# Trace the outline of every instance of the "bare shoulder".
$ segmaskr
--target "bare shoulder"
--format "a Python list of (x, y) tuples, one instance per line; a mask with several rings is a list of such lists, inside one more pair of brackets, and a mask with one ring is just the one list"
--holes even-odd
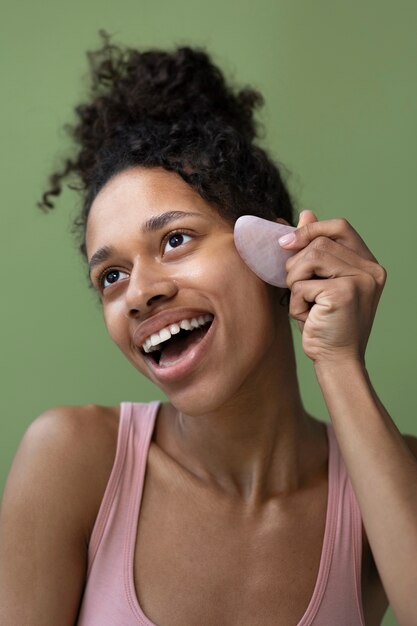
[(34, 420), (27, 429), (24, 437), (38, 439), (52, 439), (56, 442), (72, 443), (77, 444), (74, 453), (83, 452), (86, 445), (90, 452), (94, 454), (94, 446), (91, 450), (92, 441), (96, 440), (97, 444), (105, 444), (117, 434), (119, 415), (119, 406), (112, 407), (89, 404), (80, 406), (62, 406), (49, 409)]
[(87, 544), (111, 470), (116, 451), (119, 407), (105, 407), (91, 404), (82, 406), (62, 406), (49, 409), (34, 420), (28, 427), (25, 432), (13, 461), (6, 485), (5, 494), (13, 497), (12, 491), (19, 487), (20, 483), (27, 476), (38, 476), (40, 485), (44, 477), (53, 475), (56, 485), (55, 502), (65, 507), (71, 502), (71, 518), (79, 524)]
[(75, 624), (86, 576), (88, 540), (111, 470), (117, 445), (118, 409), (90, 405), (82, 407), (60, 407), (48, 410), (32, 422), (25, 432), (13, 461), (5, 486), (0, 512), (0, 622), (35, 626), (46, 623)]
[(54, 465), (54, 470), (61, 474), (68, 488), (73, 485), (78, 497), (73, 500), (74, 513), (79, 515), (80, 522), (84, 528), (84, 533), (87, 544), (111, 472), (116, 452), (119, 417), (119, 406), (109, 407), (91, 404), (80, 406), (62, 406), (49, 409), (32, 422), (25, 433), (21, 445), (35, 452), (38, 447), (42, 450), (41, 458)]
[(100, 406), (95, 404), (89, 404), (77, 406), (61, 406), (52, 408), (47, 410), (34, 420), (29, 426), (26, 433), (53, 429), (55, 434), (60, 433), (69, 435), (78, 432), (82, 428), (82, 434), (87, 434), (91, 428), (99, 435), (104, 434), (108, 428), (112, 428), (118, 420), (119, 407)]

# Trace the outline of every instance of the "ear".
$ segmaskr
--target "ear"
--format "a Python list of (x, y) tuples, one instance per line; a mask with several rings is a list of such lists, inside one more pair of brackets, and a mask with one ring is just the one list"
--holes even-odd
[(279, 223), (290, 226), (290, 225), (285, 219), (281, 218), (277, 218), (275, 221), (278, 223)]

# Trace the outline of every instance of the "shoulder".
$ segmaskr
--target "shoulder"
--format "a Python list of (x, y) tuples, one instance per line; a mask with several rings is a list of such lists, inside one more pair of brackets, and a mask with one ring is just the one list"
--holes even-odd
[[(93, 462), (103, 451), (101, 447), (111, 445), (117, 437), (119, 418), (119, 407), (107, 407), (91, 404), (80, 406), (62, 406), (49, 409), (36, 418), (28, 427), (21, 443), (57, 448), (63, 448), (68, 451), (71, 449), (71, 458), (75, 460), (88, 453)], [(100, 454), (95, 455), (99, 450)]]
[(56, 502), (66, 508), (71, 504), (71, 517), (77, 522), (87, 542), (110, 474), (116, 452), (119, 417), (119, 407), (105, 407), (91, 404), (82, 406), (64, 406), (52, 408), (44, 412), (31, 423), (25, 432), (14, 459), (8, 480), (11, 489), (18, 486), (21, 480), (34, 476), (38, 478), (38, 484), (48, 488), (54, 496)]
[(118, 417), (119, 407), (100, 406), (95, 404), (89, 404), (77, 406), (61, 406), (50, 408), (36, 418), (28, 427), (25, 436), (29, 433), (36, 433), (42, 430), (47, 431), (54, 430), (56, 435), (59, 431), (64, 435), (68, 435), (81, 428), (86, 432), (90, 427), (99, 428), (114, 421)]
[(51, 462), (56, 458), (60, 458), (60, 465), (72, 465), (75, 471), (83, 466), (94, 465), (114, 451), (116, 446), (119, 420), (119, 407), (105, 407), (92, 404), (81, 406), (64, 406), (52, 408), (46, 411), (34, 420), (28, 427), (24, 434), (20, 447), (26, 454), (35, 453), (40, 450), (44, 453), (49, 453), (45, 460)]
[(117, 442), (118, 415), (115, 409), (92, 406), (82, 407), (60, 407), (48, 410), (33, 421), (25, 432), (12, 463), (3, 494), (0, 513), (0, 596), (1, 614), (9, 624), (57, 624), (74, 624), (86, 577), (89, 538), (110, 473)]

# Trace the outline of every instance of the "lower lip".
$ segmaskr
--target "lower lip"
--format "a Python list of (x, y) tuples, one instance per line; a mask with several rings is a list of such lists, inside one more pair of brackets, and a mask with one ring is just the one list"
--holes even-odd
[(162, 383), (167, 383), (174, 382), (184, 377), (193, 372), (203, 359), (209, 347), (214, 332), (213, 328), (216, 323), (216, 318), (214, 318), (209, 329), (199, 343), (188, 349), (187, 353), (174, 364), (169, 366), (161, 367), (151, 358), (146, 358), (147, 363), (153, 372), (156, 378)]

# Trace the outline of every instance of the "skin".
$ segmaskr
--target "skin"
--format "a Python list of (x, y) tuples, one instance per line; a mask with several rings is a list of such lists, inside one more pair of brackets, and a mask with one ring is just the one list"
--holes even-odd
[[(240, 624), (297, 623), (307, 607), (317, 577), (326, 513), (328, 448), (325, 426), (305, 411), (300, 397), (289, 317), (298, 321), (304, 353), (312, 360), (367, 531), (363, 528), (362, 595), (366, 626), (379, 625), (388, 603), (384, 588), (401, 624), (415, 623), (414, 602), (416, 549), (417, 438), (399, 434), (365, 376), (364, 352), (387, 274), (349, 223), (340, 219), (319, 222), (311, 211), (302, 212), (292, 247), (297, 253), (286, 263), (291, 297), (289, 313), (278, 303), (283, 291), (267, 285), (249, 270), (235, 250), (232, 227), (177, 175), (162, 169), (133, 168), (110, 179), (94, 201), (86, 228), (88, 260), (103, 246), (112, 246), (111, 256), (94, 268), (91, 278), (102, 299), (104, 319), (111, 337), (137, 370), (159, 386), (170, 400), (161, 407), (150, 447), (135, 558), (142, 565), (133, 573), (144, 611), (159, 624), (216, 623)], [(53, 408), (32, 422), (19, 447), (6, 484), (0, 518), (0, 622), (32, 626), (58, 623), (67, 626), (75, 624), (86, 578), (88, 543), (115, 458), (119, 408), (90, 406)], [(191, 374), (179, 382), (160, 385), (132, 340), (140, 323), (159, 312), (180, 307), (197, 307), (215, 315), (215, 331), (209, 352)], [(145, 220), (173, 209), (200, 215), (186, 216), (158, 232), (140, 233)], [(114, 268), (120, 271), (119, 282), (103, 290), (98, 277)], [(178, 247), (169, 246), (169, 237), (180, 227), (189, 232)], [(248, 593), (231, 594), (229, 580), (238, 581), (234, 591), (248, 589)], [(223, 585), (227, 593), (218, 595), (215, 584)], [(373, 562), (367, 534), (378, 566)], [(163, 506), (169, 515), (159, 515)]]

